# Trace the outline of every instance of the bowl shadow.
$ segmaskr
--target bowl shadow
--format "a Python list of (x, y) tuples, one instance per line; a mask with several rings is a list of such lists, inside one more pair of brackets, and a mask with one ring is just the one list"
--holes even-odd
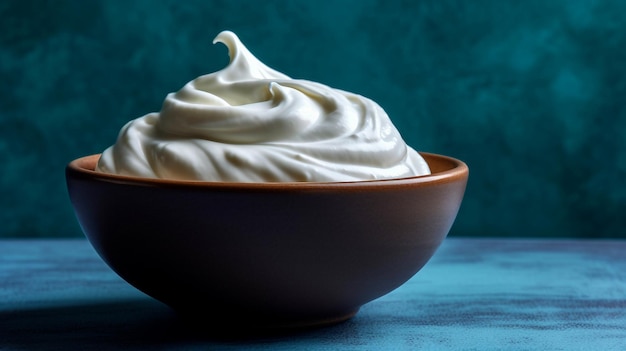
[(332, 326), (297, 328), (269, 328), (246, 326), (234, 327), (230, 325), (222, 326), (199, 319), (189, 319), (179, 315), (164, 304), (152, 299), (127, 299), (113, 301), (78, 303), (69, 302), (34, 308), (0, 310), (0, 349), (44, 351), (54, 350), (103, 349), (148, 349), (169, 346), (181, 347), (217, 345), (248, 345), (283, 340), (302, 334), (312, 333)]

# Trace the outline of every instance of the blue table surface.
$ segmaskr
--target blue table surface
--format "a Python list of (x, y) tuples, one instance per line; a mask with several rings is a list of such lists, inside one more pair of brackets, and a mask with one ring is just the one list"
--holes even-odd
[(123, 281), (104, 264), (86, 240), (0, 240), (0, 350), (205, 350), (209, 349), (282, 350), (618, 350), (626, 350), (626, 241), (612, 240), (484, 239), (448, 238), (427, 265), (403, 286), (384, 296), (363, 306), (355, 317), (339, 325), (287, 334), (261, 335), (246, 338), (222, 337), (207, 334), (182, 320), (166, 306), (141, 293)]

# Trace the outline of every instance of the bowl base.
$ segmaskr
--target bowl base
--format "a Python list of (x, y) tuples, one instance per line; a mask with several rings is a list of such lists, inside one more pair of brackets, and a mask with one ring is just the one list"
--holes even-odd
[(218, 338), (235, 339), (245, 339), (296, 333), (319, 328), (329, 327), (346, 321), (352, 318), (358, 313), (359, 308), (345, 313), (322, 317), (282, 320), (278, 318), (256, 319), (248, 319), (234, 315), (215, 316), (186, 311), (177, 311), (178, 315), (184, 320), (188, 327), (203, 334)]

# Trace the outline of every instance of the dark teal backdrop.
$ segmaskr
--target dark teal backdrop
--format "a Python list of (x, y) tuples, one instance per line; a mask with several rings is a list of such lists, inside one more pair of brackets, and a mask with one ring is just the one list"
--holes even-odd
[(413, 1), (323, 1), (87, 0), (65, 1), (5, 0), (0, 5), (0, 237), (73, 237), (81, 235), (66, 194), (63, 168), (72, 158), (99, 152), (114, 142), (119, 128), (129, 120), (159, 109), (164, 96), (195, 77), (222, 68), (228, 62), (225, 46), (210, 44), (215, 35), (226, 28), (235, 31), (256, 56), (269, 65), (293, 77), (309, 79), (368, 96), (385, 108), (407, 141), (418, 150), (452, 155), (466, 161), (472, 170), (466, 196), (451, 235), (466, 236), (626, 237), (626, 136), (626, 1), (461, 1), (435, 0)]

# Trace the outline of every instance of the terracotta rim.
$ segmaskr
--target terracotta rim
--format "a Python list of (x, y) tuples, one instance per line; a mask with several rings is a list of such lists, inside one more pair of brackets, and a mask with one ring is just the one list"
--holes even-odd
[(378, 188), (393, 188), (411, 186), (422, 186), (452, 182), (467, 178), (470, 169), (463, 161), (447, 156), (430, 153), (420, 152), (429, 165), (433, 162), (442, 161), (451, 165), (448, 169), (423, 176), (393, 179), (346, 182), (293, 182), (271, 183), (210, 182), (144, 178), (96, 172), (94, 168), (101, 154), (95, 154), (78, 158), (70, 162), (67, 166), (66, 171), (82, 178), (87, 178), (98, 181), (117, 183), (130, 184), (141, 186), (168, 187), (194, 187), (228, 189), (266, 190), (309, 189), (330, 189), (334, 190), (347, 189), (360, 190)]

